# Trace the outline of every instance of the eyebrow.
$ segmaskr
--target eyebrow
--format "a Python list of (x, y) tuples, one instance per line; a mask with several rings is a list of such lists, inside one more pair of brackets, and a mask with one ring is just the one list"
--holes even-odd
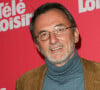
[(54, 27), (61, 26), (66, 26), (63, 24), (59, 24)]
[(44, 30), (41, 31), (37, 34), (40, 34), (44, 32), (48, 32)]

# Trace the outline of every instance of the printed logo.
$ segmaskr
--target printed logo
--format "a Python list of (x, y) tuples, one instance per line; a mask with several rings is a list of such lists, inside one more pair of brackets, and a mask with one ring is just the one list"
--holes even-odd
[(95, 9), (100, 9), (100, 0), (78, 0), (79, 9), (79, 13), (83, 13), (89, 11), (93, 11)]
[(1, 88), (0, 90), (6, 90), (6, 88)]
[(22, 27), (28, 26), (30, 23), (30, 19), (32, 16), (32, 14), (30, 13), (26, 13), (25, 15), (26, 7), (25, 3), (21, 0), (17, 3), (16, 4), (15, 0), (12, 0), (11, 3), (11, 4), (7, 2), (8, 3), (0, 3), (0, 32), (3, 31), (3, 32), (6, 31), (11, 30)]

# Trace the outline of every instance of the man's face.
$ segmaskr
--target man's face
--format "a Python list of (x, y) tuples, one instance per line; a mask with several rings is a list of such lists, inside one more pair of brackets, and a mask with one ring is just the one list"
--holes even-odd
[(71, 26), (71, 25), (68, 19), (67, 20), (67, 16), (61, 11), (57, 9), (53, 9), (48, 11), (47, 12), (42, 14), (37, 17), (35, 22), (34, 27), (35, 36), (39, 35), (40, 32), (51, 32), (49, 33), (50, 37), (47, 39), (42, 41), (40, 38), (37, 38), (37, 45), (36, 43), (37, 48), (49, 61), (57, 66), (61, 66), (65, 64), (74, 54), (75, 48), (75, 43), (77, 43), (79, 38), (79, 34), (77, 29), (76, 27), (74, 34), (71, 28), (66, 29), (66, 31), (60, 35), (57, 36), (54, 32), (55, 32), (55, 28), (60, 28), (64, 27), (66, 28)]

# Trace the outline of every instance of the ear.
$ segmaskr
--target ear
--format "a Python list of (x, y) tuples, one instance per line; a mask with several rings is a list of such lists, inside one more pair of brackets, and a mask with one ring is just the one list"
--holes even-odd
[(79, 32), (77, 27), (76, 26), (74, 33), (75, 44), (76, 43), (78, 43), (79, 39)]

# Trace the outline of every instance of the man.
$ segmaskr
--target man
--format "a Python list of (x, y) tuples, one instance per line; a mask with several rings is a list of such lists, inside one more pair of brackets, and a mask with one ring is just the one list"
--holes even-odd
[(75, 44), (78, 43), (79, 39), (79, 33), (75, 22), (72, 16), (68, 10), (63, 6), (61, 4), (55, 3), (47, 3), (41, 6), (35, 11), (31, 21), (30, 28), (32, 36), (35, 42), (37, 48), (40, 53), (45, 57), (44, 59), (46, 63), (40, 67), (30, 71), (20, 77), (17, 82), (16, 86), (16, 90), (100, 90), (100, 68), (100, 64), (90, 61), (88, 61), (79, 57), (76, 49), (75, 48)]

